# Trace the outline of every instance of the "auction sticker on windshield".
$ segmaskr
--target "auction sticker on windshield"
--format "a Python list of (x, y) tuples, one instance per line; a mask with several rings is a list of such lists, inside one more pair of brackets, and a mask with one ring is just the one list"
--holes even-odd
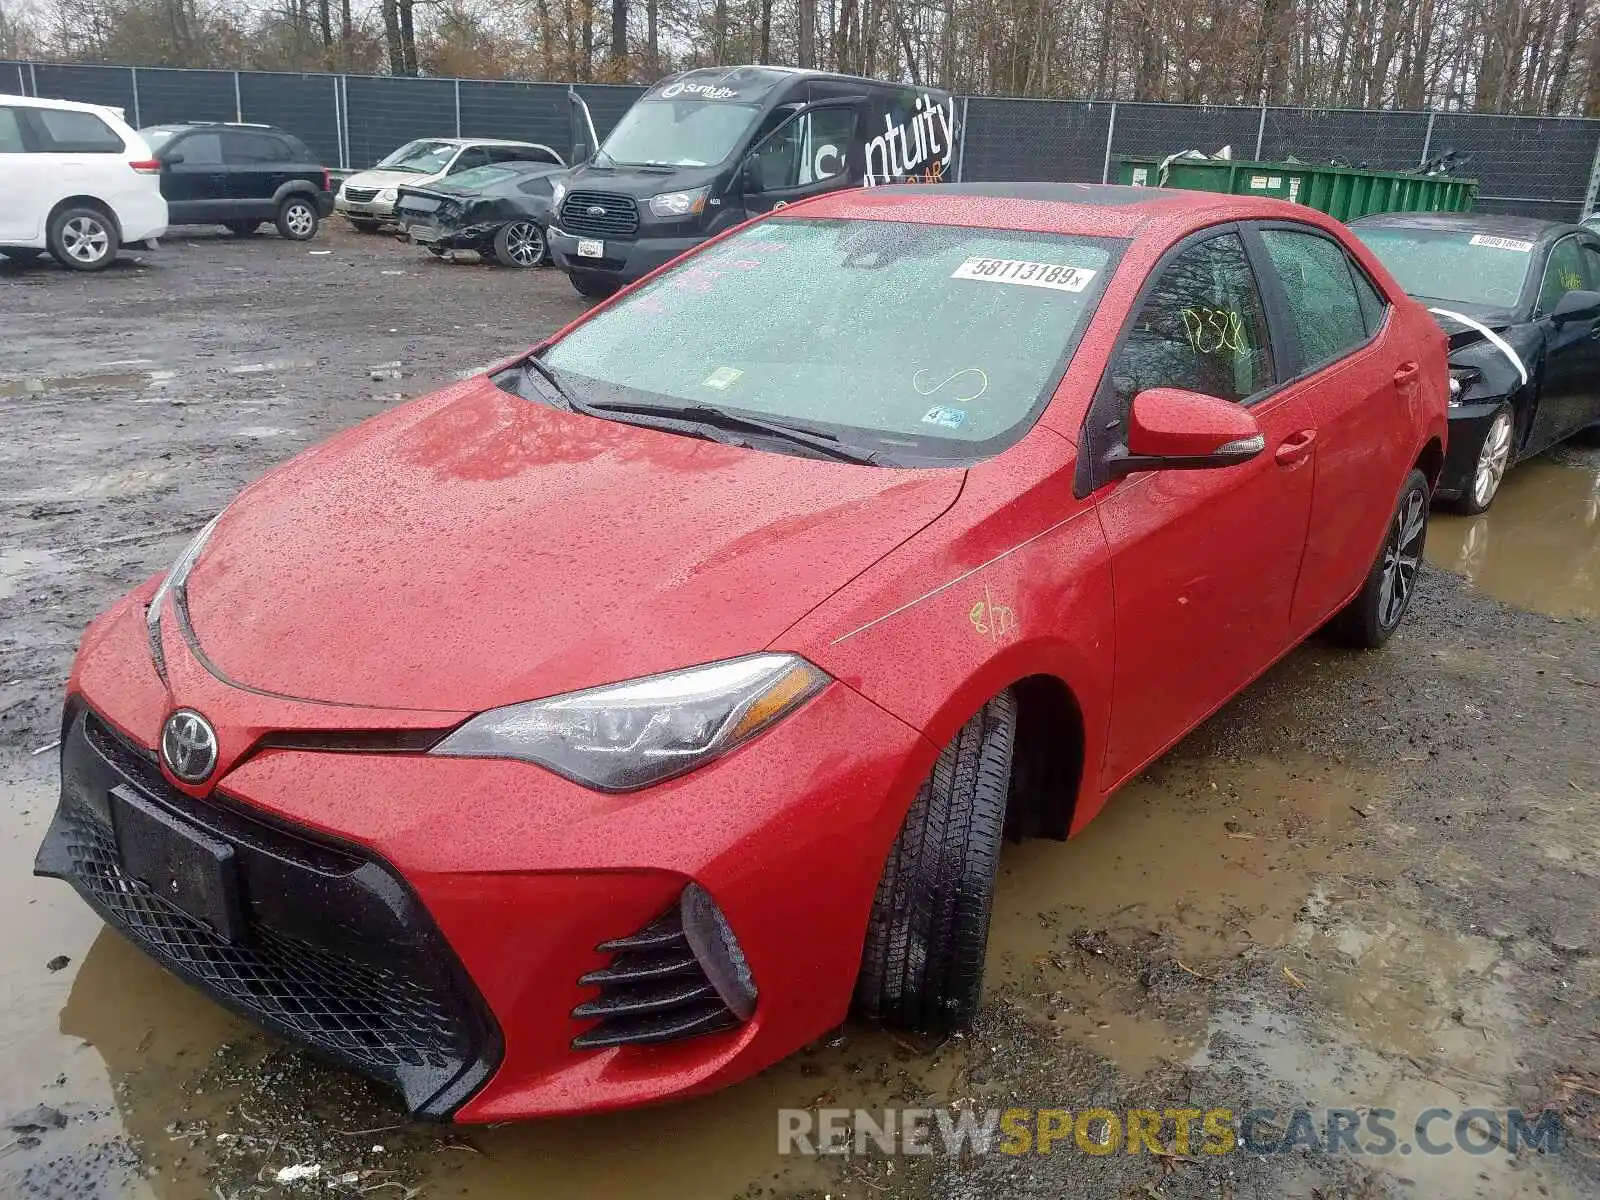
[(972, 257), (963, 262), (952, 274), (951, 278), (1015, 284), (1081, 293), (1095, 277), (1097, 271), (1063, 265), (1017, 260)]
[(1470, 245), (1495, 248), (1523, 253), (1530, 253), (1534, 247), (1534, 243), (1529, 241), (1481, 234), (1472, 236), (1470, 240)]

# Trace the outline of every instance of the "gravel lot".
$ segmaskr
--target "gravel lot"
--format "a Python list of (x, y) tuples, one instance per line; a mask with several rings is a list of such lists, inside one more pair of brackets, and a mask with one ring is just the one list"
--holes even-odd
[[(309, 443), (524, 346), (584, 310), (560, 274), (437, 261), (390, 240), (330, 227), (310, 245), (192, 232), (95, 278), (0, 263), (0, 776), (0, 896), (14, 915), (0, 949), (0, 1116), (45, 1104), (67, 1116), (66, 1128), (0, 1131), (0, 1194), (33, 1197), (458, 1196), (1209, 1197), (1584, 1197), (1600, 1190), (1600, 554), (1600, 452), (1569, 450), (1518, 470), (1488, 518), (1436, 520), (1424, 590), (1407, 624), (1386, 651), (1362, 657), (1315, 643), (1299, 650), (1128, 789), (1079, 840), (1015, 846), (1003, 862), (984, 1021), (970, 1035), (935, 1046), (852, 1025), (750, 1083), (695, 1103), (592, 1119), (463, 1130), (408, 1124), (380, 1091), (257, 1033), (174, 981), (106, 930), (63, 885), (27, 873), (53, 803), (55, 722), (76, 638), (95, 611), (156, 570), (245, 483)], [(1091, 1155), (1065, 1142), (1048, 1156), (779, 1158), (774, 1152), (777, 1107), (951, 1104), (969, 1107), (1397, 1109), (1402, 1127), (1425, 1108), (1553, 1107), (1569, 1133), (1556, 1153)]]

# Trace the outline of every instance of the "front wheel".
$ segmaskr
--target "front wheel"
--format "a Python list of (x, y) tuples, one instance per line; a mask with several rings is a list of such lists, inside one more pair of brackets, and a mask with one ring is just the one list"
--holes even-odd
[(1388, 641), (1411, 605), (1425, 545), (1430, 491), (1426, 476), (1414, 467), (1407, 475), (1381, 549), (1360, 592), (1330, 623), (1331, 630), (1341, 641), (1358, 648), (1376, 649)]
[(314, 203), (305, 196), (293, 195), (284, 200), (279, 207), (275, 223), (281, 236), (291, 240), (308, 240), (315, 236), (319, 226), (320, 218)]
[(375, 220), (365, 219), (350, 218), (350, 223), (356, 231), (363, 233), (372, 233), (378, 231), (381, 223)]
[(601, 299), (609, 297), (622, 287), (619, 281), (606, 276), (582, 272), (574, 272), (569, 275), (572, 285), (578, 293), (588, 298)]
[(1508, 405), (1502, 405), (1485, 429), (1468, 486), (1454, 505), (1457, 511), (1470, 515), (1482, 514), (1492, 505), (1510, 463), (1514, 428), (1512, 408)]
[(545, 238), (543, 230), (533, 221), (521, 220), (508, 223), (496, 231), (493, 241), (493, 253), (497, 262), (506, 267), (524, 268), (538, 265), (545, 257)]
[(100, 210), (83, 207), (72, 207), (57, 213), (50, 223), (47, 233), (51, 255), (64, 267), (85, 272), (103, 270), (111, 265), (119, 249), (120, 239), (114, 223)]
[(1009, 691), (990, 700), (943, 749), (911, 805), (879, 883), (870, 917), (855, 994), (856, 1010), (866, 1018), (931, 1034), (941, 1034), (970, 1025), (979, 1003), (995, 881), (1004, 829), (1016, 725), (1016, 702)]

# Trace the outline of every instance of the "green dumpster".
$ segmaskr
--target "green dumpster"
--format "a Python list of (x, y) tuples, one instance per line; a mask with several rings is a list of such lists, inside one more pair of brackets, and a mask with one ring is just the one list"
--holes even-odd
[(1124, 185), (1165, 187), (1277, 198), (1306, 205), (1345, 221), (1369, 214), (1410, 211), (1470, 211), (1477, 193), (1478, 181), (1446, 176), (1348, 168), (1296, 162), (1267, 162), (1182, 158), (1166, 160), (1137, 156), (1121, 157), (1118, 180)]

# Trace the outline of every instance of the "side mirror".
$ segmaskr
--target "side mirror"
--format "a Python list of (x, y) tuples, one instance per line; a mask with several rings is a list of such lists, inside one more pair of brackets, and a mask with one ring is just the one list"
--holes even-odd
[(1584, 290), (1574, 290), (1566, 293), (1558, 302), (1549, 315), (1557, 325), (1579, 320), (1589, 320), (1600, 318), (1600, 292)]
[(752, 152), (743, 159), (739, 172), (739, 177), (742, 191), (746, 194), (756, 194), (763, 191), (757, 156)]
[(589, 150), (586, 143), (580, 141), (574, 143), (572, 151), (572, 162), (576, 164), (587, 162), (589, 158)]
[(1205, 469), (1233, 466), (1251, 460), (1265, 449), (1265, 439), (1251, 411), (1230, 400), (1174, 388), (1155, 388), (1138, 393), (1131, 404), (1126, 451), (1119, 451), (1110, 462), (1113, 479), (1144, 470)]
[(185, 159), (184, 155), (180, 152), (169, 155), (162, 159), (162, 163), (164, 167), (171, 166), (183, 163)]

